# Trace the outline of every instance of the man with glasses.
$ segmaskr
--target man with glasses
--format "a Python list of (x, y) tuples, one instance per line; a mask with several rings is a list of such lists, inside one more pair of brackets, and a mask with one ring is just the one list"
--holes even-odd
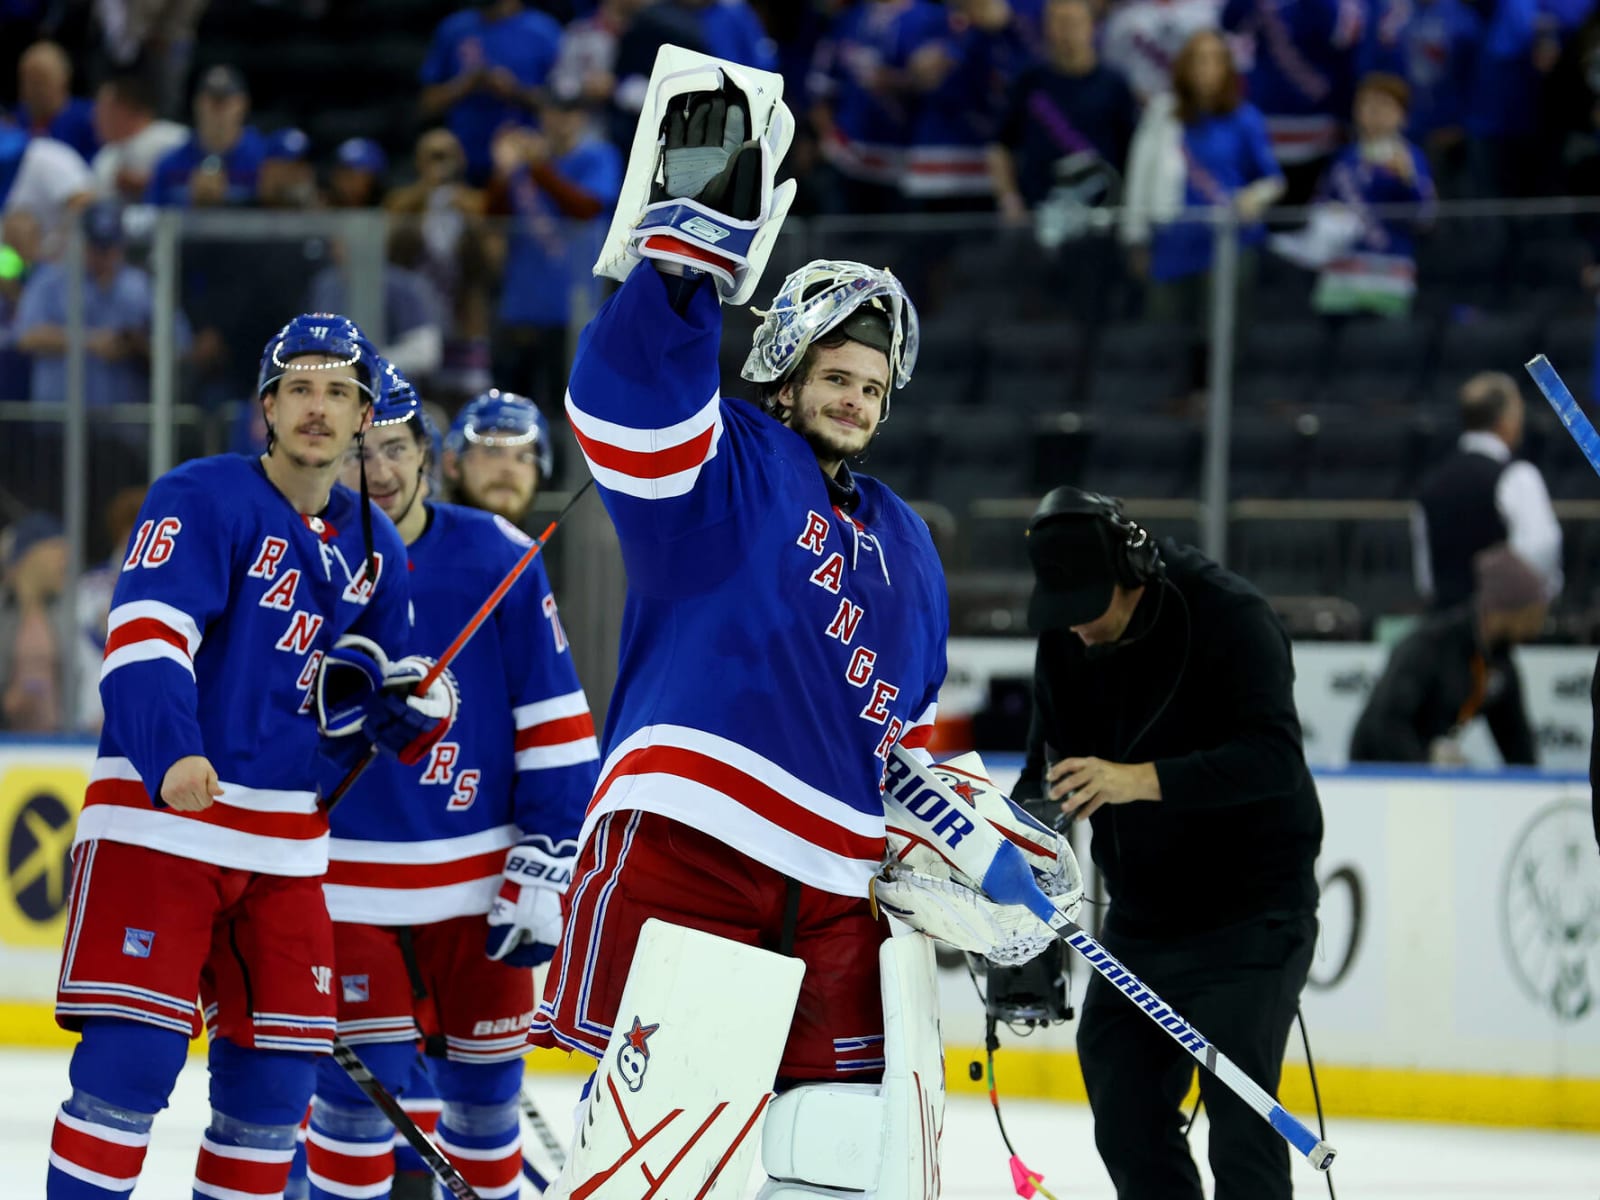
[[(377, 761), (331, 814), (332, 846), (325, 890), (334, 925), (339, 1033), (392, 1093), (407, 1090), (420, 1035), (443, 1106), (436, 1141), (481, 1196), (515, 1196), (521, 1165), (517, 1103), (533, 1001), (533, 967), (550, 959), (560, 932), (560, 905), (581, 816), (597, 778), (598, 752), (592, 722), (543, 567), (536, 558), (449, 668), (470, 715), (419, 764)], [(345, 476), (354, 479), (364, 463), (370, 497), (393, 521), (407, 550), (418, 650), (439, 654), (525, 551), (530, 540), (503, 516), (427, 499), (430, 441), (416, 393), (390, 366), (372, 430), (346, 461)], [(371, 1195), (394, 1180), (393, 1126), (329, 1059), (320, 1068), (307, 1145), (310, 1197)]]

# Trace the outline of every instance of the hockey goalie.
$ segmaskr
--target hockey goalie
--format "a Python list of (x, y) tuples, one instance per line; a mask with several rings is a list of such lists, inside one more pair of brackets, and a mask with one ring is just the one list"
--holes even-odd
[[(891, 752), (925, 753), (944, 671), (948, 618), (944, 576), (924, 522), (883, 484), (854, 470), (914, 372), (919, 336), (916, 308), (893, 273), (863, 263), (815, 260), (788, 274), (759, 318), (743, 372), (749, 400), (721, 396), (718, 363), (725, 311), (754, 297), (795, 186), (775, 178), (793, 131), (778, 77), (668, 47), (656, 62), (617, 211), (595, 271), (622, 282), (580, 337), (566, 411), (621, 543), (628, 582), (618, 677), (603, 738), (601, 778), (585, 819), (558, 946), (531, 1039), (597, 1058), (570, 1158), (551, 1194), (589, 1200), (695, 1200), (742, 1196), (759, 1152), (769, 1199), (847, 1194), (925, 1200), (938, 1196), (943, 1077), (929, 932), (970, 949), (1026, 953), (997, 911), (985, 912), (972, 888), (902, 844), (887, 865), (882, 779)], [(1027, 835), (1059, 863), (1058, 839), (1036, 826)], [(886, 911), (910, 923), (894, 937)]]

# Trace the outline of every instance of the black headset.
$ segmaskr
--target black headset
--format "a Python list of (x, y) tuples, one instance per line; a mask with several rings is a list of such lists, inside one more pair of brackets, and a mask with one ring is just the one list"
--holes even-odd
[(1127, 588), (1135, 588), (1161, 579), (1164, 575), (1164, 566), (1157, 543), (1147, 530), (1124, 514), (1120, 501), (1112, 497), (1063, 485), (1051, 491), (1042, 500), (1029, 522), (1028, 529), (1030, 533), (1043, 525), (1062, 518), (1088, 516), (1097, 518), (1106, 523), (1114, 535), (1113, 569), (1118, 583)]

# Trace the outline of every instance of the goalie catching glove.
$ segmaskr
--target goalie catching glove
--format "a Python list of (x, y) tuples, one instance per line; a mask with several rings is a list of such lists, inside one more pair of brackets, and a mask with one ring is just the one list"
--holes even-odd
[(557, 842), (537, 834), (512, 847), (506, 860), (501, 888), (488, 913), (487, 957), (518, 967), (536, 967), (551, 960), (562, 932), (561, 899), (571, 881), (577, 846), (573, 840)]
[(401, 762), (414, 766), (446, 734), (453, 723), (458, 704), (454, 680), (446, 670), (421, 696), (414, 691), (434, 664), (424, 656), (408, 656), (391, 663), (379, 645), (360, 635), (346, 634), (324, 656), (318, 666), (314, 697), (319, 730), (325, 737), (340, 738), (360, 732), (396, 755)]
[[(882, 869), (872, 883), (872, 898), (878, 907), (929, 936), (954, 947), (979, 954), (998, 966), (1016, 966), (1039, 955), (1056, 937), (1024, 906), (998, 904), (984, 895), (978, 883), (953, 868), (922, 839), (890, 823), (887, 829), (888, 854)], [(1077, 861), (1065, 837), (1038, 822), (993, 786), (979, 756), (973, 752), (932, 766), (932, 770), (1021, 851), (1042, 890), (1068, 919), (1074, 919), (1083, 902), (1083, 882)]]
[(753, 295), (795, 191), (795, 182), (775, 183), (776, 172), (794, 136), (793, 117), (782, 99), (782, 77), (673, 46), (663, 46), (656, 59), (614, 217), (594, 273), (622, 281), (644, 257), (711, 274), (724, 301), (742, 305)]

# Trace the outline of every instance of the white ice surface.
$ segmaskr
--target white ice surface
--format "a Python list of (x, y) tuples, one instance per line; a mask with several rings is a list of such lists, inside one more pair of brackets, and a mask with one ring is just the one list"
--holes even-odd
[[(1600, 1136), (1558, 1132), (1339, 1119), (1329, 1127), (1330, 1139), (1340, 1152), (1332, 1177), (1340, 1200), (1600, 1200)], [(68, 1089), (64, 1052), (0, 1050), (0, 1200), (43, 1200), (46, 1161), (54, 1111)], [(1003, 1101), (1007, 1128), (1025, 1163), (1040, 1173), (1059, 1200), (1113, 1200), (1115, 1194), (1094, 1150), (1090, 1115), (1086, 1106), (1020, 1101)], [(1002, 1200), (1013, 1195), (1006, 1156), (987, 1100), (962, 1096), (951, 1100), (943, 1134), (943, 1195), (949, 1200)], [(170, 1108), (158, 1119), (141, 1183), (133, 1195), (144, 1200), (189, 1200), (195, 1151), (208, 1114), (203, 1064), (192, 1060), (181, 1076)], [(575, 1077), (530, 1075), (529, 1091), (551, 1122), (564, 1132), (580, 1083)], [(1327, 1196), (1325, 1182), (1301, 1161), (1292, 1168), (1297, 1198)], [(1193, 1136), (1203, 1176), (1205, 1132), (1203, 1116)]]

